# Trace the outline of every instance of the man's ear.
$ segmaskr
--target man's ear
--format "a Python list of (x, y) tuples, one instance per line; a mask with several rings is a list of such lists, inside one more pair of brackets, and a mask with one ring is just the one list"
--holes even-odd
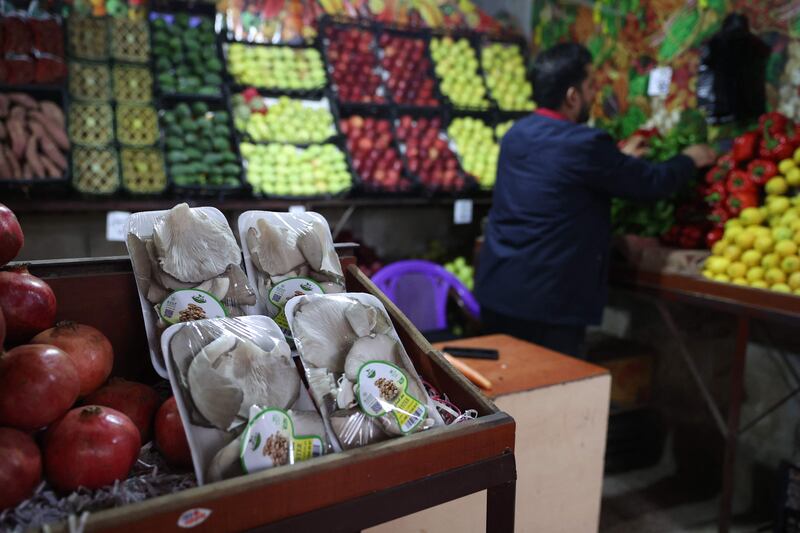
[(569, 87), (566, 93), (565, 98), (565, 105), (570, 108), (574, 107), (578, 102), (579, 97), (578, 90), (574, 87)]

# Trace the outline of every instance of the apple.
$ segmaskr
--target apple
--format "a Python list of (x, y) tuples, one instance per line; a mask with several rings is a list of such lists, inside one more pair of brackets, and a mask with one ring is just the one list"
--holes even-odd
[(393, 142), (391, 124), (388, 119), (376, 119), (372, 117), (363, 117), (359, 115), (353, 115), (342, 120), (341, 131), (346, 131), (347, 147), (352, 157), (354, 170), (361, 178), (368, 189), (391, 192), (400, 192), (410, 190), (412, 183), (403, 173), (403, 168), (400, 156)]
[(254, 92), (246, 92), (232, 96), (235, 123), (237, 130), (246, 132), (253, 141), (273, 141), (298, 144), (322, 143), (336, 134), (333, 116), (325, 99), (319, 102), (294, 99), (284, 96), (277, 99), (266, 99)]
[(395, 103), (409, 105), (435, 107), (440, 105), (434, 95), (434, 80), (430, 74), (431, 63), (426, 54), (425, 41), (419, 38), (411, 38), (388, 34), (384, 34), (379, 38), (381, 65), (388, 74), (386, 85)]
[(498, 43), (493, 43), (482, 48), (481, 58), (487, 85), (491, 95), (497, 102), (500, 109), (510, 111), (521, 111), (532, 110), (536, 107), (532, 99), (533, 92), (531, 85), (526, 78), (524, 61), (523, 56), (518, 46)]
[(424, 187), (431, 190), (440, 190), (450, 192), (455, 192), (464, 188), (465, 182), (463, 175), (459, 171), (459, 167), (457, 157), (450, 148), (448, 139), (441, 129), (441, 121), (440, 117), (426, 118), (415, 118), (409, 115), (403, 115), (397, 120), (396, 127), (397, 136), (405, 153), (410, 171), (419, 177)]
[(324, 42), (332, 70), (331, 75), (333, 84), (340, 100), (346, 102), (373, 103), (386, 103), (377, 57), (373, 49), (374, 41), (373, 34), (369, 31), (358, 28), (343, 28), (327, 27), (324, 33), (325, 37)]
[(500, 123), (495, 126), (495, 136), (499, 142), (515, 123), (515, 120), (508, 120)]
[(453, 141), (460, 156), (463, 169), (477, 179), (481, 187), (485, 189), (492, 189), (496, 178), (497, 164), (499, 153), (499, 145), (495, 142), (492, 128), (479, 119), (471, 117), (460, 117), (453, 120), (447, 130), (449, 136)]
[(228, 45), (227, 63), (228, 69), (236, 84), (259, 87), (275, 90), (314, 90), (323, 88), (326, 84), (324, 65), (319, 51), (313, 48), (299, 48), (284, 46), (247, 45), (240, 43), (233, 43)]
[(430, 47), (436, 74), (440, 80), (440, 91), (451, 100), (455, 107), (464, 108), (489, 109), (490, 103), (486, 96), (486, 89), (478, 70), (478, 63), (477, 54), (465, 37), (455, 40), (451, 37), (433, 38)]

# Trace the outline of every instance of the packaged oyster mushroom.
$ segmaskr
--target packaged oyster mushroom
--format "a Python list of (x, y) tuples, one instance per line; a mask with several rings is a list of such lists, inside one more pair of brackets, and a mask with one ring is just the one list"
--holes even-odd
[(329, 294), (345, 292), (344, 277), (327, 221), (319, 213), (309, 212), (296, 214), (280, 212), (248, 211), (239, 216), (239, 234), (243, 249), (248, 278), (257, 291), (259, 303), (254, 311), (272, 317), (288, 337), (290, 333), (284, 310), (287, 302), (294, 297), (309, 294)]
[(190, 208), (183, 202), (168, 210), (135, 213), (129, 217), (126, 228), (128, 250), (131, 260), (140, 298), (152, 361), (157, 372), (163, 377), (167, 376), (159, 346), (160, 333), (169, 326), (181, 322), (212, 318), (234, 317), (244, 315), (244, 308), (256, 304), (256, 296), (241, 266), (241, 252), (226, 219), (217, 209), (209, 207)]
[(270, 318), (262, 316), (211, 319), (172, 325), (161, 338), (161, 346), (166, 358), (169, 378), (187, 436), (199, 485), (274, 467), (288, 465), (322, 455), (329, 450), (329, 440), (323, 423), (301, 382), (300, 375), (281, 331)]
[(428, 395), (381, 302), (372, 295), (359, 293), (330, 295), (305, 295), (290, 300), (286, 307), (286, 316), (308, 379), (310, 393), (336, 440), (334, 445), (347, 450), (389, 438), (415, 433), (444, 423)]

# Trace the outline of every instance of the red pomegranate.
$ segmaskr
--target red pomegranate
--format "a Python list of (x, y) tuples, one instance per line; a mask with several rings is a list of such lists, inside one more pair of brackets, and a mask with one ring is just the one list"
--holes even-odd
[(154, 417), (159, 404), (159, 395), (151, 386), (118, 378), (112, 378), (108, 384), (102, 387), (85, 398), (84, 402), (89, 405), (99, 405), (113, 408), (127, 415), (134, 423), (140, 431), (142, 443), (148, 442)]
[(189, 468), (193, 465), (190, 449), (174, 395), (164, 402), (157, 412), (155, 422), (155, 441), (158, 448), (170, 464), (181, 467)]
[(24, 238), (21, 227), (15, 215), (9, 208), (0, 203), (0, 266), (5, 265), (16, 257), (24, 243)]
[(31, 496), (34, 492), (41, 479), (42, 469), (41, 455), (38, 447), (31, 436), (13, 428), (0, 427), (0, 510), (13, 507)]

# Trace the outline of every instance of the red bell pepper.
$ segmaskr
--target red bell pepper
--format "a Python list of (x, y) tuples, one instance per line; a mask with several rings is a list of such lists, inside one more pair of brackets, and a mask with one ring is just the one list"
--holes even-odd
[(758, 134), (755, 132), (747, 132), (734, 139), (733, 146), (731, 154), (734, 162), (739, 163), (746, 162), (754, 158), (756, 153), (756, 148), (758, 144)]
[(749, 174), (751, 181), (757, 185), (763, 186), (771, 178), (778, 174), (778, 170), (777, 166), (774, 162), (766, 160), (756, 159), (749, 164), (747, 168), (747, 173)]
[(726, 169), (718, 165), (713, 167), (706, 173), (705, 178), (706, 183), (711, 184), (719, 182), (724, 182), (726, 179), (730, 169)]
[(759, 152), (759, 158), (777, 162), (792, 157), (794, 149), (792, 144), (786, 135), (778, 134), (776, 135), (765, 135), (761, 142)]
[(716, 205), (724, 201), (728, 194), (728, 191), (724, 182), (717, 182), (706, 188), (704, 200), (710, 205)]
[(778, 112), (770, 112), (762, 115), (759, 119), (759, 129), (765, 133), (769, 133), (770, 135), (785, 134), (789, 119), (784, 115)]
[(703, 229), (698, 225), (691, 224), (683, 227), (681, 231), (681, 235), (679, 239), (679, 247), (686, 249), (693, 249), (699, 247), (703, 239)]
[(758, 207), (758, 197), (756, 193), (748, 192), (737, 192), (728, 196), (725, 203), (728, 210), (731, 216), (738, 216), (743, 209), (750, 207)]
[(718, 158), (716, 166), (727, 171), (733, 170), (737, 165), (736, 161), (733, 158), (732, 154), (728, 153)]
[(727, 208), (723, 204), (719, 204), (712, 209), (709, 215), (708, 219), (712, 222), (716, 224), (722, 224), (731, 218), (731, 216)]
[(749, 174), (745, 171), (736, 169), (730, 172), (726, 184), (726, 190), (730, 193), (747, 192), (757, 193), (756, 184), (752, 182)]
[(723, 237), (724, 233), (724, 227), (716, 226), (707, 233), (705, 238), (707, 247), (710, 248)]

